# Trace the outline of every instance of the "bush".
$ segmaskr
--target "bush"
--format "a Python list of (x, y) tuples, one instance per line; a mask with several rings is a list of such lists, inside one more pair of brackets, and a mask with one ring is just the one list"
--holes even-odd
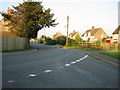
[(64, 45), (66, 44), (66, 39), (65, 38), (61, 38), (56, 40), (57, 44)]
[(40, 39), (40, 40), (37, 42), (41, 44), (45, 42), (44, 41)]
[(45, 42), (47, 42), (45, 44), (49, 45), (53, 45), (57, 44), (56, 41), (57, 40), (53, 40), (50, 38), (46, 38)]
[(68, 44), (70, 46), (75, 46), (76, 45), (76, 41), (72, 39), (69, 39)]

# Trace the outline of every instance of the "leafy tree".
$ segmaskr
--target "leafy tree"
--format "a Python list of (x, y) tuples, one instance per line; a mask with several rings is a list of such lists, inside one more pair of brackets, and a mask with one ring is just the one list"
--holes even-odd
[(107, 38), (104, 38), (100, 41), (105, 42)]
[(82, 39), (79, 34), (80, 33), (76, 33), (75, 38), (76, 43), (78, 43), (82, 41)]
[(52, 26), (53, 26), (53, 27), (57, 25), (57, 23), (55, 23), (55, 19), (53, 19), (54, 14), (51, 14), (51, 10), (50, 8), (46, 10), (44, 8), (41, 2), (34, 1), (32, 2), (24, 2), (18, 6), (14, 7), (16, 6), (13, 6), (14, 9), (11, 11), (11, 15), (10, 15), (6, 13), (1, 13), (1, 14), (4, 18), (4, 20), (8, 22), (7, 26), (8, 26), (10, 31), (16, 34), (17, 36), (29, 38), (29, 39), (32, 38), (36, 38), (37, 36), (37, 32), (43, 28), (46, 27), (50, 28), (48, 27)]

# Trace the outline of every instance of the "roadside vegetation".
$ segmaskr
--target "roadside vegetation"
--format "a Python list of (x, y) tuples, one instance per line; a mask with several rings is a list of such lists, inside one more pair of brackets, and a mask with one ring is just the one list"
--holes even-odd
[[(44, 35), (43, 35), (39, 38), (38, 43), (41, 44), (52, 45), (56, 45), (65, 46), (66, 42), (66, 36), (62, 35), (55, 36), (55, 34), (53, 38), (47, 37)], [(76, 43), (76, 41), (72, 39), (69, 38), (69, 47), (71, 45), (75, 45)]]
[(81, 49), (89, 51), (95, 51), (99, 49), (94, 49), (90, 48), (82, 47), (71, 46), (70, 48), (70, 46), (67, 48), (77, 49)]
[[(72, 36), (69, 36), (68, 41), (68, 46), (66, 46), (66, 36), (62, 35), (60, 32), (56, 32), (56, 34), (54, 34), (52, 38), (48, 37), (47, 37), (44, 35), (43, 35), (38, 39), (38, 43), (43, 44), (50, 45), (54, 45), (62, 47), (70, 48), (77, 49), (81, 49), (89, 51), (93, 51), (100, 50), (104, 51), (113, 50), (120, 50), (120, 48), (114, 46), (116, 45), (114, 43), (112, 47), (106, 46), (108, 47), (104, 46), (102, 46), (107, 44), (104, 42), (104, 39), (101, 43), (101, 41), (96, 41), (92, 43), (89, 43), (89, 40), (87, 41), (82, 40), (82, 39), (79, 34), (79, 33), (74, 31), (74, 32), (70, 34)], [(74, 33), (75, 35), (74, 40), (73, 38), (72, 34), (73, 35)], [(101, 45), (102, 42), (104, 44), (102, 45)]]
[(101, 53), (101, 54), (113, 57), (114, 58), (118, 58), (116, 59), (120, 60), (120, 52), (105, 52)]
[(20, 37), (23, 37), (31, 39), (32, 38), (36, 38), (37, 36), (37, 32), (43, 28), (50, 27), (54, 27), (59, 23), (55, 23), (56, 19), (53, 19), (54, 15), (55, 14), (51, 13), (51, 9), (50, 8), (46, 9), (43, 7), (42, 2), (37, 1), (27, 2), (24, 1), (24, 2), (20, 4), (17, 6), (13, 6), (13, 9), (10, 9), (10, 13), (9, 14), (4, 12), (0, 12), (0, 13), (4, 18), (3, 17), (4, 21), (10, 22), (6, 25), (10, 28), (9, 29), (10, 32), (15, 34)]
[(31, 49), (19, 49), (15, 50), (4, 50), (1, 52), (17, 52), (30, 50)]

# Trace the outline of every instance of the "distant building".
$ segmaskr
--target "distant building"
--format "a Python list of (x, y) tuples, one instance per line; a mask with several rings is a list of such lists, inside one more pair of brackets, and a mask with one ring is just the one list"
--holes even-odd
[(119, 34), (120, 36), (119, 32), (120, 34), (120, 24), (117, 29), (111, 34), (113, 34), (113, 38), (112, 42), (114, 42), (118, 43), (119, 42), (120, 44), (120, 40), (118, 40), (119, 38), (117, 37), (120, 37)]
[[(4, 21), (4, 19), (1, 19), (0, 22), (0, 36), (3, 37), (17, 37), (17, 36), (9, 31), (9, 27), (8, 26), (4, 26), (6, 25), (10, 22), (6, 21)], [(7, 13), (7, 14), (11, 15), (11, 12), (12, 10), (8, 8)]]
[(75, 35), (78, 33), (81, 34), (79, 32), (74, 30), (74, 31), (69, 34), (69, 38), (74, 39), (75, 39)]
[(93, 25), (92, 29), (87, 30), (82, 36), (82, 39), (86, 41), (92, 42), (96, 41), (100, 41), (104, 38), (107, 38), (108, 36), (103, 30), (102, 28), (94, 28), (94, 27)]

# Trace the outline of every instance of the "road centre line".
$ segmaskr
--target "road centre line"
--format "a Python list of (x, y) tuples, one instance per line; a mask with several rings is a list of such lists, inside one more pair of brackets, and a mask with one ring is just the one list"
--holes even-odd
[(52, 72), (52, 70), (46, 70), (43, 72), (47, 73)]
[(14, 80), (9, 80), (8, 83), (14, 83)]
[(78, 63), (80, 61), (87, 58), (88, 56), (89, 55), (85, 55), (85, 56), (79, 59), (74, 62), (75, 61), (71, 62), (69, 63), (71, 64), (65, 64), (65, 66), (70, 66), (72, 64)]
[[(60, 66), (60, 68), (65, 68), (63, 67), (66, 66), (66, 67), (71, 65), (72, 64), (74, 64), (77, 63), (82, 60), (87, 58), (88, 56), (89, 55), (85, 55), (85, 56), (81, 58), (78, 60), (76, 60), (72, 62), (69, 63), (72, 63), (70, 64), (65, 64), (64, 66)], [(33, 77), (38, 76), (34, 73), (32, 73), (27, 76), (28, 77)], [(49, 73), (53, 71), (54, 70), (48, 69), (46, 70), (45, 70), (42, 72)], [(9, 80), (8, 83), (14, 83), (14, 80)]]
[(76, 60), (76, 62), (79, 62), (81, 60)]
[(72, 64), (65, 64), (65, 66), (70, 66)]
[(35, 74), (31, 74), (33, 73), (29, 74), (29, 77), (35, 77), (37, 75)]
[(70, 62), (71, 64), (75, 64), (77, 62)]
[[(64, 65), (64, 66), (59, 66), (61, 67), (59, 68), (64, 68), (65, 65), (65, 67), (67, 67), (73, 64), (80, 62), (80, 61), (85, 59), (89, 56), (87, 55), (85, 55), (85, 56), (77, 60), (70, 62), (70, 65), (69, 63)], [(42, 72), (49, 73), (53, 71), (54, 70), (49, 69)]]

